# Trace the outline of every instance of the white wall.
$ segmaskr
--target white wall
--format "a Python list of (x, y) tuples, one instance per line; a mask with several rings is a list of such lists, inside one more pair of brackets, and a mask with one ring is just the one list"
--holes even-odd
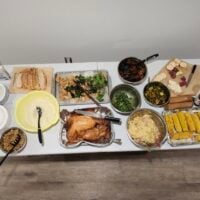
[(90, 61), (118, 61), (127, 56), (135, 56), (141, 58), (145, 57), (153, 53), (160, 53), (160, 58), (167, 59), (174, 56), (182, 58), (200, 58), (200, 0), (0, 0), (0, 60), (5, 64), (40, 63), (64, 62), (63, 56), (71, 56), (75, 62)]

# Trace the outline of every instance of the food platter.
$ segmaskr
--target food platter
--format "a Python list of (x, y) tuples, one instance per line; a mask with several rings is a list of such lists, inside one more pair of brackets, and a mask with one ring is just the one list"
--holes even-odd
[[(104, 101), (101, 102), (102, 106), (108, 108), (114, 117), (120, 118), (122, 123), (120, 125), (111, 123), (111, 139), (103, 144), (94, 143), (89, 141), (82, 141), (79, 143), (68, 145), (66, 137), (67, 133), (67, 129), (63, 128), (65, 124), (59, 118), (59, 111), (57, 117), (57, 121), (47, 128), (42, 129), (45, 133), (43, 134), (45, 142), (44, 146), (40, 145), (38, 141), (37, 134), (27, 134), (27, 143), (23, 151), (20, 151), (18, 155), (36, 155), (59, 154), (87, 153), (108, 152), (143, 151), (147, 149), (133, 142), (128, 135), (127, 122), (129, 116), (120, 113), (115, 111), (112, 106), (109, 98), (111, 91), (114, 87), (123, 83), (118, 74), (118, 62), (103, 62), (101, 63), (90, 63), (92, 64), (81, 63), (63, 64), (55, 64), (53, 68), (54, 72), (54, 76), (61, 74), (66, 75), (73, 73), (78, 73), (78, 74), (90, 71), (94, 72), (105, 71), (108, 77), (107, 96)], [(7, 126), (7, 129), (11, 127), (18, 127), (23, 129), (27, 133), (32, 130), (24, 129), (22, 125), (18, 123), (17, 119), (14, 115), (17, 103), (21, 99), (27, 95), (23, 93), (10, 93), (8, 99), (3, 106), (8, 110), (9, 116), (9, 122)], [(62, 105), (55, 94), (58, 109), (62, 110), (66, 109), (70, 113), (77, 109), (83, 110), (81, 109), (95, 108), (93, 103), (89, 100), (87, 102), (76, 102), (64, 101)], [(162, 107), (155, 107), (147, 103), (144, 98), (143, 90), (148, 81), (146, 80), (139, 85), (134, 85), (141, 97), (141, 109), (149, 108), (162, 115), (161, 118), (165, 117), (161, 114), (164, 112), (175, 112), (175, 110), (166, 110)], [(191, 144), (173, 145), (163, 140), (159, 148), (151, 148), (154, 149), (166, 150), (177, 149), (189, 149), (200, 148), (200, 142), (192, 142)], [(165, 65), (166, 65), (167, 61), (158, 61), (147, 65), (148, 69), (148, 73), (151, 80), (158, 75)], [(200, 63), (200, 60), (187, 60), (186, 62), (191, 64), (191, 65)], [(7, 71), (11, 74), (15, 66), (11, 65), (12, 66), (6, 66)], [(2, 82), (8, 87), (10, 84), (10, 80), (6, 80)], [(193, 105), (192, 111), (193, 110), (199, 111), (199, 107)], [(117, 139), (121, 140), (121, 145), (116, 144)], [(37, 133), (37, 127), (35, 125), (33, 133)], [(50, 64), (42, 66), (42, 68), (48, 68)], [(87, 70), (83, 71), (86, 65), (90, 67)], [(4, 151), (0, 151), (0, 156), (4, 155)], [(2, 134), (4, 130), (1, 130), (0, 134)], [(37, 67), (37, 65), (33, 65), (33, 67)], [(192, 77), (195, 78), (196, 74)], [(20, 109), (19, 113), (21, 113)]]
[(26, 93), (35, 90), (39, 90), (46, 91), (51, 93), (52, 89), (52, 82), (53, 68), (48, 67), (44, 68), (40, 67), (33, 67), (28, 66), (24, 67), (17, 67), (13, 68), (12, 73), (11, 80), (9, 86), (9, 91), (12, 93)]
[(96, 70), (85, 70), (87, 71), (69, 72), (59, 72), (55, 74), (55, 95), (58, 100), (60, 105), (70, 105), (85, 104), (89, 104), (93, 103), (91, 99), (83, 92), (78, 84), (80, 84), (91, 96), (101, 103), (108, 103), (109, 101), (109, 92), (110, 82), (108, 72), (105, 70), (98, 71)]
[(164, 111), (163, 114), (168, 131), (168, 140), (169, 144), (173, 146), (184, 145), (188, 145), (200, 143), (200, 110), (196, 108), (192, 108), (194, 109), (187, 109), (168, 111)]
[[(103, 119), (97, 119), (90, 117), (77, 114), (75, 111), (69, 112), (66, 110), (62, 110), (61, 113), (62, 118), (61, 119), (60, 143), (64, 148), (72, 148), (77, 147), (81, 145), (88, 145), (98, 147), (104, 147), (109, 145), (113, 142), (115, 137), (114, 130), (113, 130), (111, 122), (108, 121)], [(105, 107), (97, 108), (99, 107), (95, 107), (91, 108), (85, 108), (81, 110), (86, 111), (91, 111), (95, 113), (100, 111), (102, 113), (100, 114), (105, 114), (111, 116), (112, 116), (111, 110)]]

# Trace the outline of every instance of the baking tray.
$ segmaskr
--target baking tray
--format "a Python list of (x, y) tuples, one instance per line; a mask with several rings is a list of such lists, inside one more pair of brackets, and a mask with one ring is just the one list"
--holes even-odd
[[(59, 105), (63, 106), (66, 105), (74, 105), (89, 104), (93, 104), (93, 102), (92, 100), (88, 98), (85, 101), (84, 97), (78, 98), (72, 98), (64, 100), (60, 99), (60, 95), (59, 94), (62, 89), (59, 84), (56, 80), (56, 76), (57, 78), (59, 76), (63, 78), (65, 77), (76, 76), (81, 75), (86, 77), (87, 76), (92, 76), (98, 73), (103, 73), (103, 74), (107, 80), (108, 83), (106, 87), (105, 88), (105, 94), (102, 101), (98, 103), (109, 103), (110, 101), (109, 94), (111, 86), (111, 83), (110, 78), (108, 72), (109, 71), (103, 70), (89, 70), (87, 71), (83, 71), (59, 72), (55, 73), (55, 96), (57, 99), (59, 103)], [(91, 95), (95, 98), (96, 100), (95, 95)]]
[[(194, 108), (190, 109), (180, 109), (165, 111), (163, 111), (163, 117), (165, 121), (167, 127), (168, 135), (168, 143), (173, 147), (181, 145), (186, 145), (199, 144), (200, 142), (200, 109), (198, 108)], [(169, 128), (169, 121), (171, 121), (171, 125)]]
[[(110, 122), (109, 121), (110, 134), (109, 139), (104, 142), (92, 142), (84, 140), (82, 140), (74, 144), (69, 144), (68, 141), (67, 136), (68, 132), (67, 131), (67, 127), (66, 123), (68, 119), (67, 119), (70, 115), (71, 114), (75, 111), (69, 112), (65, 109), (64, 109), (60, 111), (62, 117), (60, 118), (61, 126), (60, 133), (59, 137), (60, 145), (65, 148), (74, 148), (79, 146), (83, 146), (87, 145), (97, 147), (105, 147), (109, 145), (114, 142), (120, 145), (121, 145), (121, 139), (115, 139), (115, 135), (112, 123)], [(112, 116), (112, 114), (111, 110), (106, 107), (101, 107), (101, 111), (103, 115), (104, 114)], [(95, 107), (91, 108), (85, 108), (80, 110), (88, 110), (96, 112), (98, 111), (99, 107)], [(63, 114), (61, 113), (65, 113), (63, 118)], [(66, 119), (63, 119), (64, 118)]]

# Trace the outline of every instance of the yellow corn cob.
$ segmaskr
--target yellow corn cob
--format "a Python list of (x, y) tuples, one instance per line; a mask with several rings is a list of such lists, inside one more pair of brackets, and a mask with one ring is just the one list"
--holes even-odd
[(188, 127), (190, 131), (195, 132), (196, 130), (194, 122), (193, 122), (191, 114), (188, 112), (186, 112), (185, 115)]
[(200, 121), (197, 114), (195, 112), (193, 115), (192, 113), (192, 118), (195, 125), (196, 131), (198, 133), (200, 133)]
[(199, 118), (200, 120), (200, 112), (197, 112)]
[(177, 113), (178, 118), (181, 125), (182, 129), (184, 132), (188, 131), (188, 128), (186, 120), (184, 113), (184, 112), (181, 111)]
[(175, 133), (173, 120), (171, 115), (169, 114), (165, 114), (164, 116), (166, 123), (169, 135), (171, 136), (169, 137), (173, 137), (174, 132)]
[(194, 139), (198, 142), (200, 142), (200, 134), (199, 134), (195, 136)]
[(180, 133), (175, 133), (171, 139), (173, 140), (177, 140), (188, 139), (192, 138), (192, 132), (178, 132)]
[(174, 124), (175, 128), (177, 132), (181, 132), (182, 130), (179, 120), (176, 113), (174, 113), (173, 112), (172, 117)]
[(184, 132), (180, 133), (180, 139), (187, 139), (192, 138), (192, 132)]
[(173, 140), (179, 140), (180, 138), (180, 133), (177, 133), (173, 134), (174, 135), (170, 138)]

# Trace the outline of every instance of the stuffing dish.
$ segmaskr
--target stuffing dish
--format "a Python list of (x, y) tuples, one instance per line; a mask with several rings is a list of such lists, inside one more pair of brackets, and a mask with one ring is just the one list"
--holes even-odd
[(25, 133), (20, 129), (18, 128), (13, 128), (9, 129), (2, 134), (0, 141), (0, 145), (1, 149), (5, 152), (9, 152), (13, 147), (12, 143), (15, 141), (19, 134), (20, 137), (20, 140), (18, 144), (16, 146), (13, 151), (15, 152), (19, 152), (20, 151), (25, 147), (27, 140)]

